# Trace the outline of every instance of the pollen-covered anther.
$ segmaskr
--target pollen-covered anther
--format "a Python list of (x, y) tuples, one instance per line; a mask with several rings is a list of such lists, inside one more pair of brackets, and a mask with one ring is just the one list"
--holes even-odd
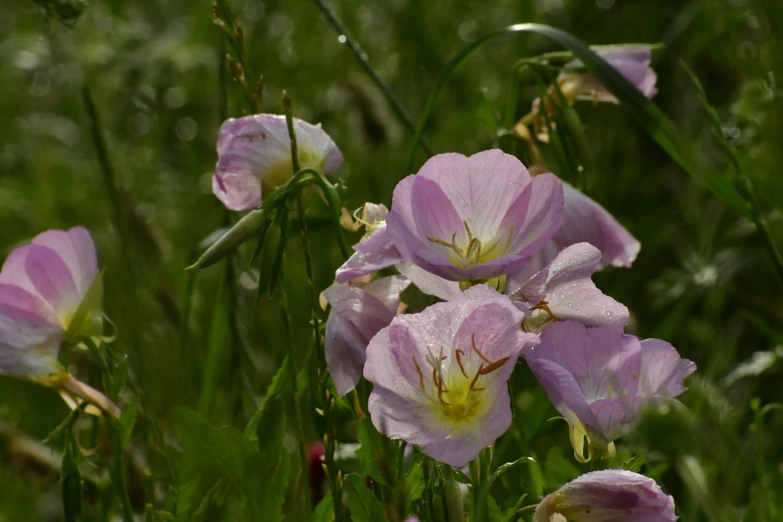
[(548, 314), (552, 320), (557, 320), (557, 318), (550, 308), (549, 307), (547, 301), (541, 301), (541, 302), (531, 308), (531, 311), (540, 310), (542, 310)]

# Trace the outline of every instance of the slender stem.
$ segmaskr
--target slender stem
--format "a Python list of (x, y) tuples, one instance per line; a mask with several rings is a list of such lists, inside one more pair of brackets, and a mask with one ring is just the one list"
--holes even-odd
[[(332, 26), (340, 36), (340, 41), (347, 44), (349, 48), (359, 61), (361, 65), (369, 75), (373, 81), (380, 89), (396, 114), (410, 133), (415, 135), (416, 129), (416, 125), (400, 101), (394, 93), (389, 85), (380, 75), (370, 62), (367, 54), (356, 40), (349, 35), (345, 27), (332, 9), (328, 6), (324, 0), (314, 0), (327, 19)], [(422, 138), (422, 146), (431, 157), (434, 153), (432, 148), (426, 140)]]
[(121, 502), (123, 514), (123, 522), (134, 522), (134, 518), (132, 506), (129, 496), (125, 476), (125, 470), (122, 439), (122, 428), (118, 420), (107, 416), (108, 432), (114, 460), (113, 466), (110, 471), (114, 485)]
[[(296, 387), (297, 378), (299, 374), (299, 367), (297, 354), (293, 354), (289, 359), (291, 363), (291, 368), (294, 378), (289, 379), (295, 412), (298, 446), (302, 472), (305, 507), (308, 520), (312, 506), (311, 493), (309, 487), (309, 478), (304, 437), (304, 428), (300, 402)], [(289, 343), (293, 346), (293, 333), (292, 324), (285, 285), (283, 279), (283, 272), (281, 268), (280, 275), (280, 282), (277, 286), (280, 296), (283, 320)]]
[(95, 147), (97, 157), (101, 173), (103, 177), (105, 186), (112, 208), (114, 224), (121, 238), (125, 239), (126, 228), (119, 195), (116, 184), (116, 176), (110, 160), (103, 134), (99, 116), (92, 97), (89, 87), (85, 84), (82, 88), (82, 96), (89, 122), (90, 134)]
[(783, 282), (783, 259), (774, 242), (767, 225), (766, 220), (763, 215), (759, 206), (756, 189), (754, 184), (748, 176), (744, 175), (745, 186), (748, 193), (748, 199), (751, 206), (753, 218), (755, 224), (762, 238), (765, 247), (775, 267), (780, 282)]

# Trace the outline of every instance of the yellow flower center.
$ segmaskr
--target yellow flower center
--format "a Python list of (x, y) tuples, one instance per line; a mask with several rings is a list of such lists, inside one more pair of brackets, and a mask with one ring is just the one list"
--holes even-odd
[(447, 258), (454, 265), (461, 268), (470, 268), (496, 259), (506, 254), (510, 245), (513, 235), (512, 227), (505, 238), (495, 237), (485, 240), (474, 236), (467, 221), (463, 219), (463, 224), (467, 237), (467, 242), (457, 243), (457, 232), (453, 233), (450, 242), (439, 238), (426, 237), (430, 242), (445, 247), (447, 251)]

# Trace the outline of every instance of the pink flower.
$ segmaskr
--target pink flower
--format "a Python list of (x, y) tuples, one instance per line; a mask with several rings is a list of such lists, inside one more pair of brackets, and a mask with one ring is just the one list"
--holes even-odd
[(390, 325), (373, 337), (368, 347), (364, 376), (375, 385), (369, 399), (369, 409), (374, 426), (385, 435), (419, 445), (428, 456), (457, 467), (463, 466), (476, 457), (482, 448), (492, 444), (511, 424), (511, 412), (507, 381), (522, 350), (538, 343), (538, 336), (521, 332), (520, 325), (524, 316), (508, 299), (485, 285), (477, 285), (464, 292), (460, 300), (432, 305), (420, 313), (396, 316)]
[[(213, 192), (229, 210), (249, 210), (261, 206), (262, 186), (273, 189), (285, 183), (293, 174), (291, 146), (285, 117), (281, 115), (259, 114), (225, 121), (220, 129), (217, 144), (219, 158), (213, 180)], [(295, 118), (294, 127), (297, 139), (298, 160), (302, 168), (309, 167), (327, 174), (337, 171), (343, 162), (343, 156), (333, 141), (320, 127)]]
[(560, 519), (555, 516), (560, 515), (573, 522), (673, 522), (677, 520), (673, 498), (665, 494), (653, 480), (642, 475), (625, 470), (612, 469), (592, 472), (582, 475), (546, 497), (537, 507), (532, 522), (550, 522)]
[(343, 284), (334, 284), (324, 292), (324, 296), (332, 306), (327, 322), (324, 342), (327, 365), (339, 396), (343, 396), (355, 388), (361, 377), (365, 362), (365, 351), (369, 342), (380, 330), (389, 325), (396, 315), (400, 304), (400, 295), (411, 282), (400, 275), (382, 278), (363, 286)]
[(63, 371), (56, 359), (60, 346), (65, 339), (75, 337), (90, 319), (89, 314), (76, 314), (96, 279), (98, 269), (95, 248), (88, 231), (80, 226), (67, 231), (51, 230), (38, 235), (32, 242), (13, 251), (6, 260), (0, 273), (0, 371), (7, 374), (32, 378), (43, 377)]
[[(654, 339), (639, 340), (633, 336), (624, 334), (620, 326), (610, 325), (589, 328), (571, 320), (549, 325), (541, 335), (541, 344), (525, 353), (525, 359), (555, 407), (568, 423), (571, 431), (571, 441), (577, 460), (584, 461), (612, 456), (614, 452), (614, 441), (634, 427), (643, 409), (650, 404), (670, 400), (685, 391), (684, 379), (696, 370), (694, 363), (680, 358), (675, 348), (665, 341)], [(588, 442), (588, 459), (584, 458), (584, 437)]]
[(118, 417), (120, 411), (103, 395), (67, 374), (56, 358), (63, 342), (77, 343), (81, 338), (102, 334), (101, 288), (95, 247), (87, 230), (79, 226), (67, 231), (52, 230), (43, 233), (34, 238), (31, 244), (17, 248), (7, 258), (0, 272), (0, 373), (27, 379), (58, 388), (70, 404), (74, 404), (74, 398), (87, 400)]
[[(596, 52), (648, 98), (652, 98), (657, 92), (656, 85), (657, 77), (655, 71), (650, 67), (651, 57), (650, 47), (629, 45), (597, 50)], [(574, 71), (584, 66), (579, 60), (573, 60), (567, 64), (559, 75), (557, 81), (564, 96), (571, 100), (581, 100), (618, 103), (617, 99), (589, 72)]]
[(403, 179), (395, 188), (391, 212), (387, 220), (388, 229), (399, 252), (406, 259), (438, 276), (455, 281), (482, 281), (514, 272), (526, 263), (561, 228), (563, 205), (562, 184), (554, 175), (544, 174), (531, 178), (527, 170), (518, 159), (499, 150), (489, 150), (467, 157), (453, 153), (437, 155), (427, 161), (417, 174)]

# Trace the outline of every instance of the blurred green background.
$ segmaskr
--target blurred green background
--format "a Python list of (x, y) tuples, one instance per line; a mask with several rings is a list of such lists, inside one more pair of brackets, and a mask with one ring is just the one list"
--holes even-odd
[[(233, 266), (238, 285), (227, 284), (225, 262), (193, 276), (183, 270), (201, 250), (200, 243), (226, 223), (226, 212), (210, 192), (220, 122), (220, 56), (224, 50), (207, 1), (132, 2), (91, 0), (81, 15), (62, 24), (31, 0), (0, 4), (0, 258), (42, 230), (84, 225), (94, 234), (106, 283), (106, 311), (117, 327), (116, 355), (127, 359), (130, 376), (122, 403), (137, 403), (143, 412), (129, 449), (133, 456), (131, 494), (140, 512), (145, 503), (168, 507), (175, 472), (168, 427), (172, 405), (183, 405), (203, 412), (213, 423), (244, 427), (284, 356), (310, 353), (309, 301), (298, 234), (292, 234), (284, 275), (294, 323), (294, 340), (286, 336), (278, 300), (263, 299), (256, 307), (252, 279)], [(620, 443), (617, 467), (635, 453), (645, 461), (641, 469), (674, 495), (683, 521), (783, 520), (783, 416), (771, 412), (761, 427), (753, 408), (783, 400), (780, 383), (783, 342), (781, 283), (754, 228), (684, 173), (618, 106), (578, 104), (592, 151), (586, 192), (612, 212), (643, 245), (633, 269), (612, 269), (595, 276), (599, 286), (631, 309), (630, 333), (668, 340), (699, 367), (682, 399), (689, 411), (657, 415)], [(698, 144), (704, 162), (728, 169), (681, 60), (695, 71), (760, 192), (760, 203), (777, 245), (783, 245), (783, 178), (780, 173), (783, 126), (783, 4), (770, 0), (645, 0), (415, 1), (361, 2), (338, 0), (331, 4), (415, 120), (446, 61), (480, 35), (514, 22), (539, 22), (562, 28), (590, 44), (640, 42), (665, 44), (655, 57), (659, 93), (655, 100), (687, 138)], [(263, 110), (278, 113), (283, 88), (293, 97), (295, 116), (322, 124), (344, 153), (345, 206), (353, 210), (366, 201), (390, 203), (392, 187), (403, 177), (412, 139), (313, 1), (234, 0), (231, 7), (246, 31), (250, 83), (262, 73), (267, 87)], [(492, 147), (507, 104), (513, 62), (557, 47), (540, 36), (502, 36), (472, 55), (447, 84), (425, 135), (436, 151), (469, 154)], [(0, 520), (60, 520), (58, 472), (20, 445), (25, 436), (39, 442), (68, 412), (54, 392), (0, 377)], [(587, 469), (571, 459), (565, 424), (545, 421), (556, 414), (522, 363), (512, 382), (516, 410), (515, 425), (499, 446), (512, 459), (530, 453), (541, 463), (547, 492)], [(318, 197), (308, 200), (318, 292), (327, 287), (341, 261)], [(85, 85), (93, 95), (114, 173), (115, 203), (99, 165), (83, 98)], [(507, 505), (528, 489), (527, 470), (498, 483), (496, 498)], [(97, 368), (85, 353), (63, 354), (78, 376), (98, 382)], [(245, 105), (240, 88), (229, 79), (229, 116), (241, 116)], [(518, 117), (522, 117), (538, 90), (532, 83), (520, 85)], [(340, 441), (354, 441), (355, 427), (347, 401)], [(293, 521), (298, 516), (297, 499), (290, 497), (286, 508)], [(307, 441), (318, 439), (314, 425), (307, 421)], [(553, 162), (549, 166), (566, 180), (577, 182)], [(427, 158), (421, 153), (413, 171)]]

